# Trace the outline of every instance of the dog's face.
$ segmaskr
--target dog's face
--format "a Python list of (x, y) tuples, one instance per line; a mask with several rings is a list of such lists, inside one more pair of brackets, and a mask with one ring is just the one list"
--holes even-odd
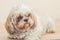
[(21, 32), (25, 32), (29, 31), (29, 30), (34, 28), (36, 25), (36, 19), (34, 14), (33, 16), (33, 14), (28, 7), (23, 6), (21, 7), (17, 6), (19, 7), (17, 7), (13, 9), (12, 10), (8, 16), (7, 20), (5, 25), (7, 30), (10, 34), (15, 32), (16, 31)]
[(27, 31), (34, 25), (34, 21), (33, 17), (31, 13), (19, 13), (17, 17), (16, 18), (16, 23), (15, 26), (16, 24), (15, 28), (19, 31), (22, 32), (26, 32)]

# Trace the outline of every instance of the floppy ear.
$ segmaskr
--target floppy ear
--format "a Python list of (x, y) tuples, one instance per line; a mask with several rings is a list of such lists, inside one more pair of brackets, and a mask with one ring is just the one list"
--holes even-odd
[(34, 23), (32, 27), (33, 28), (35, 28), (37, 24), (37, 19), (36, 15), (35, 15), (31, 13), (32, 17), (33, 21), (34, 19)]
[(12, 15), (13, 14), (9, 14), (6, 20), (5, 27), (6, 29), (9, 34), (13, 34), (15, 32), (14, 25), (12, 21), (13, 20)]

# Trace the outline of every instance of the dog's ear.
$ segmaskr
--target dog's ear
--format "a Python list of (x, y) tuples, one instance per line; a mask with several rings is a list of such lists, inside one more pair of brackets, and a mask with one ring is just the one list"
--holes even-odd
[(12, 21), (12, 15), (9, 14), (7, 18), (5, 23), (5, 27), (7, 31), (9, 34), (13, 34), (15, 31), (14, 26), (13, 28), (14, 25)]
[(37, 24), (37, 19), (36, 15), (32, 14), (31, 13), (32, 17), (33, 21), (34, 19), (34, 23), (32, 27), (33, 28), (35, 28)]

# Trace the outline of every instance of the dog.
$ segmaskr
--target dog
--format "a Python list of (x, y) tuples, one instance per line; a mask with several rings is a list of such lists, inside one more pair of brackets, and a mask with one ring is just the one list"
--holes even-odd
[(54, 33), (55, 31), (55, 24), (51, 17), (47, 16), (49, 17), (42, 16), (38, 16), (38, 15), (33, 13), (31, 9), (24, 5), (20, 6), (18, 6), (13, 8), (8, 16), (6, 20), (5, 27), (7, 31), (9, 34), (9, 38), (12, 39), (26, 40), (39, 40), (42, 35), (46, 33)]

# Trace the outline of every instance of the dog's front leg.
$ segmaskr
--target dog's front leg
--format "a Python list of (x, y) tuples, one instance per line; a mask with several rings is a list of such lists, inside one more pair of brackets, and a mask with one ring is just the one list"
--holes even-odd
[(39, 40), (39, 37), (40, 33), (38, 34), (37, 32), (33, 32), (29, 34), (23, 39), (26, 40)]
[(25, 40), (38, 40), (38, 37), (32, 36), (33, 35), (29, 36), (28, 36), (23, 39)]

